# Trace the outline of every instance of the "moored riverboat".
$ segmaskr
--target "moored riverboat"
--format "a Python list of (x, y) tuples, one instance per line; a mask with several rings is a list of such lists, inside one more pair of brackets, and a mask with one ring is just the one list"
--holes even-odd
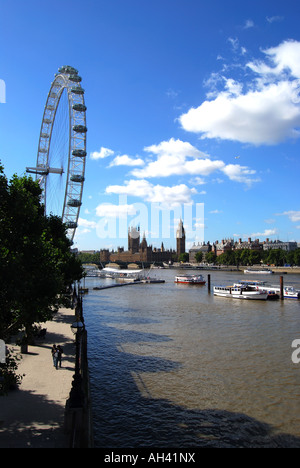
[[(300, 291), (295, 289), (293, 286), (284, 286), (283, 289), (283, 297), (289, 299), (300, 299)], [(278, 294), (279, 296), (280, 292), (280, 288), (278, 287), (271, 286), (267, 286), (266, 289), (271, 292), (269, 293)], [(261, 288), (259, 285), (258, 289), (261, 290)]]
[(231, 298), (237, 299), (252, 300), (267, 300), (268, 296), (268, 292), (254, 289), (250, 287), (244, 286), (214, 286), (213, 291), (216, 296)]
[[(278, 299), (280, 296), (280, 286), (273, 286), (267, 285), (265, 281), (242, 280), (238, 283), (235, 283), (234, 286), (246, 286), (249, 288), (253, 288), (262, 291), (268, 292), (268, 299)], [(294, 286), (283, 286), (283, 297), (293, 299), (300, 299), (300, 290), (294, 288)]]
[(201, 275), (179, 275), (175, 277), (175, 283), (186, 284), (190, 284), (194, 285), (197, 284), (204, 285), (206, 282), (203, 276)]
[(268, 296), (267, 297), (268, 300), (275, 300), (279, 299), (279, 295), (277, 291), (271, 289), (267, 286), (265, 281), (253, 280), (255, 281), (249, 280), (242, 280), (237, 283), (233, 283), (235, 287), (247, 287), (249, 291), (250, 290), (259, 290), (265, 292), (267, 292)]
[(272, 270), (263, 268), (261, 269), (257, 268), (259, 269), (252, 268), (254, 269), (246, 269), (244, 270), (244, 274), (273, 274), (273, 272)]

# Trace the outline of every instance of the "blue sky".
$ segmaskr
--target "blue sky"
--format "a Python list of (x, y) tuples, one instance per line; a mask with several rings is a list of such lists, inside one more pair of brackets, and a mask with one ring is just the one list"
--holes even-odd
[[(224, 238), (246, 238), (300, 240), (299, 172), (300, 124), (300, 34), (299, 29), (300, 3), (294, 0), (279, 1), (187, 0), (87, 0), (83, 3), (76, 0), (28, 1), (0, 0), (0, 158), (9, 177), (14, 173), (23, 174), (26, 166), (35, 165), (42, 115), (51, 81), (60, 66), (68, 64), (78, 69), (82, 79), (87, 107), (87, 158), (83, 202), (74, 245), (80, 249), (97, 249), (127, 246), (126, 234), (128, 225), (139, 224), (152, 245), (159, 247), (162, 239), (166, 247), (175, 247), (174, 228), (182, 216), (188, 232), (188, 246), (203, 240), (212, 242)], [(154, 219), (155, 208), (163, 214)]]

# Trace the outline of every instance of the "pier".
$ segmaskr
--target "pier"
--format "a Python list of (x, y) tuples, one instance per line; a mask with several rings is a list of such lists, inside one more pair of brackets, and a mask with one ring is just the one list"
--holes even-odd
[(104, 286), (94, 287), (93, 290), (103, 290), (112, 288), (116, 288), (119, 287), (132, 285), (137, 284), (142, 284), (142, 282), (141, 281), (137, 281), (135, 282), (119, 283), (107, 285)]
[(121, 283), (116, 283), (108, 285), (96, 287), (93, 288), (93, 290), (101, 290), (119, 287), (133, 285), (138, 284), (136, 285), (145, 284), (154, 284), (163, 283), (166, 281), (164, 280), (159, 280), (148, 278), (150, 279), (145, 278), (147, 279), (137, 280), (139, 281), (133, 281)]

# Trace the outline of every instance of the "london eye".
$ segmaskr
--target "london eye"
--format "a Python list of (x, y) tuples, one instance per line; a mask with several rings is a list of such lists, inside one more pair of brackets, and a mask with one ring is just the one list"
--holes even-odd
[(53, 214), (61, 217), (67, 229), (67, 234), (72, 242), (78, 223), (79, 214), (82, 203), (83, 187), (85, 178), (86, 150), (86, 135), (87, 131), (86, 122), (86, 107), (84, 97), (85, 92), (81, 85), (82, 78), (78, 75), (78, 71), (69, 65), (59, 68), (51, 85), (46, 102), (43, 115), (39, 138), (36, 167), (27, 167), (26, 171), (35, 175), (42, 189), (42, 197), (41, 201), (44, 206), (45, 214)]

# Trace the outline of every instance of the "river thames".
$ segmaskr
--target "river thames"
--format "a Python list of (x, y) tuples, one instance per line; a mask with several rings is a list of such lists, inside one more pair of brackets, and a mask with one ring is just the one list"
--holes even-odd
[[(282, 301), (244, 301), (218, 297), (208, 293), (207, 286), (174, 284), (174, 277), (183, 270), (151, 270), (151, 275), (166, 280), (161, 284), (143, 284), (103, 290), (93, 290), (93, 287), (108, 284), (113, 280), (87, 277), (85, 286), (90, 289), (83, 302), (85, 322), (88, 333), (88, 349), (94, 428), (95, 447), (107, 448), (171, 447), (176, 448), (199, 447), (300, 447), (300, 365), (292, 362), (292, 342), (300, 337), (300, 300), (286, 299)], [(214, 285), (227, 285), (248, 277), (239, 272), (203, 271), (204, 278), (211, 274), (211, 291)], [(284, 275), (284, 284), (300, 287), (300, 275)], [(279, 285), (279, 275), (251, 277)]]

